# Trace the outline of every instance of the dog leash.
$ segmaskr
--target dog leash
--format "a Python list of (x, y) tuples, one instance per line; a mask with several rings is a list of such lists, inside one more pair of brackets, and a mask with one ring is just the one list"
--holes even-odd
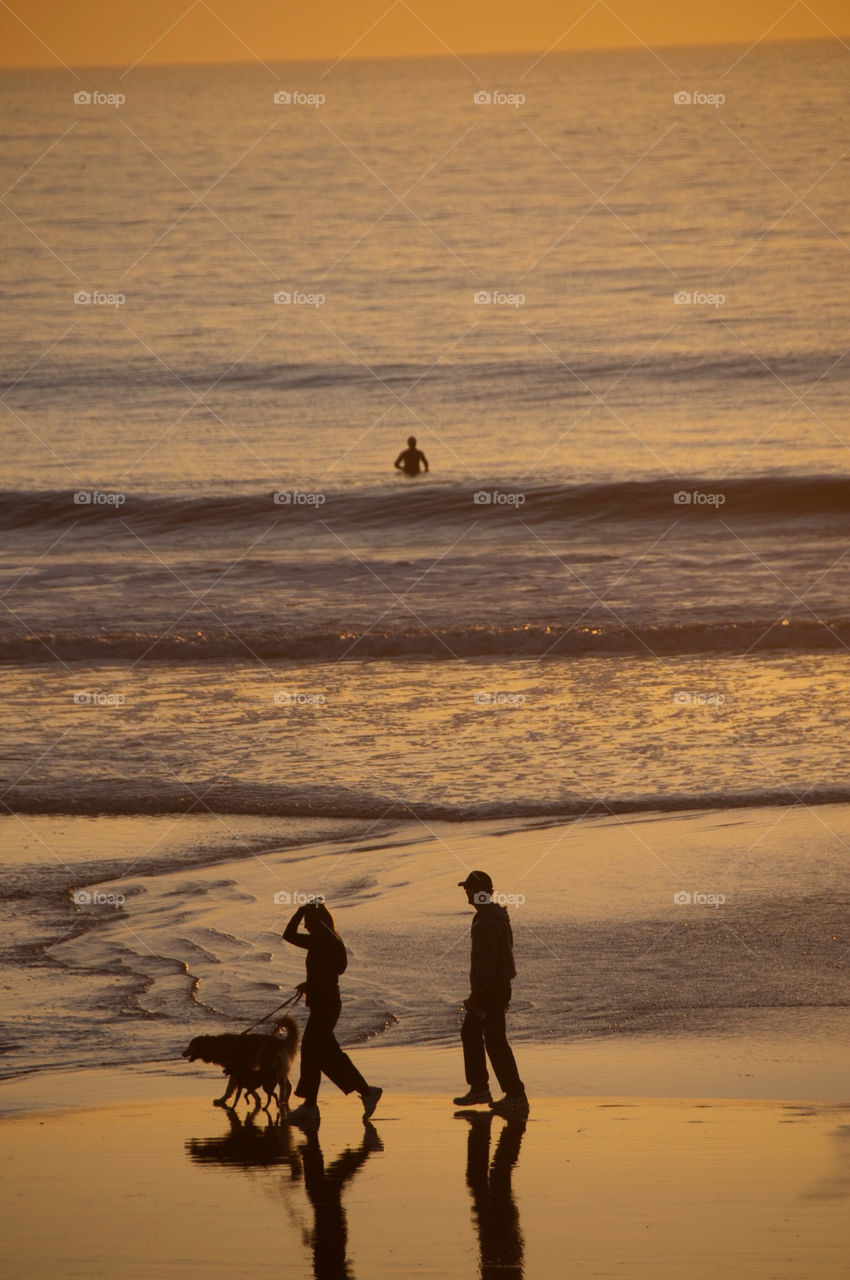
[(261, 1025), (282, 1010), (296, 1003), (300, 1000), (303, 993), (297, 990), (294, 995), (290, 997), (274, 1010), (239, 1033), (243, 1035), (247, 1034), (255, 1028)]

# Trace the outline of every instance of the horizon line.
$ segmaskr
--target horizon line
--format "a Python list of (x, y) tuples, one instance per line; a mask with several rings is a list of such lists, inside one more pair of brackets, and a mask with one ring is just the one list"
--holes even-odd
[[(752, 48), (765, 45), (831, 44), (845, 46), (845, 40), (850, 41), (850, 32), (840, 34), (771, 39), (766, 37), (754, 42), (746, 39), (697, 42), (690, 41), (650, 44), (642, 42), (619, 45), (596, 45), (577, 48), (544, 50), (537, 48), (506, 50), (437, 52), (433, 53), (345, 55), (330, 59), (330, 67), (336, 67), (346, 62), (437, 61), (471, 60), (479, 58), (539, 56), (546, 57), (606, 53), (652, 53), (656, 50), (731, 48), (739, 47)], [(255, 56), (241, 58), (158, 61), (130, 64), (130, 69), (157, 69), (177, 67), (257, 66), (299, 63), (326, 64), (328, 55), (303, 55), (262, 60)], [(58, 60), (54, 63), (14, 63), (0, 64), (0, 71), (95, 70), (128, 71), (126, 64), (108, 62), (63, 64)]]

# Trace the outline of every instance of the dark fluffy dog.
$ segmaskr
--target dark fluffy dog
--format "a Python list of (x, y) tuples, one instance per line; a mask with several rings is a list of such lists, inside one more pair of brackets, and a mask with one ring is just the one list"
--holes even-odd
[[(214, 1100), (214, 1105), (225, 1107), (236, 1106), (243, 1092), (254, 1098), (256, 1110), (263, 1106), (267, 1112), (273, 1097), (281, 1114), (286, 1114), (291, 1087), (289, 1073), (297, 1048), (299, 1032), (296, 1022), (287, 1015), (278, 1022), (273, 1034), (240, 1034), (203, 1035), (193, 1038), (182, 1056), (192, 1061), (199, 1059), (208, 1063), (220, 1065), (229, 1078), (225, 1095)], [(258, 1092), (261, 1087), (266, 1092), (266, 1103), (262, 1104)], [(236, 1096), (229, 1102), (234, 1091)]]

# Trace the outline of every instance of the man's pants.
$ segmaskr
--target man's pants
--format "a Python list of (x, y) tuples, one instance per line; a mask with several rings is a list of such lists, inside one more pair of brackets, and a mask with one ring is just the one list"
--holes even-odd
[(309, 1104), (316, 1103), (322, 1072), (343, 1092), (348, 1094), (354, 1091), (365, 1093), (368, 1089), (367, 1083), (338, 1043), (334, 1035), (334, 1029), (341, 1012), (341, 1003), (338, 999), (312, 1004), (302, 1040), (300, 1080), (295, 1091), (296, 1095), (305, 1098)]
[(486, 1057), (489, 1058), (500, 1086), (504, 1093), (511, 1096), (524, 1093), (524, 1086), (519, 1077), (513, 1053), (507, 1041), (505, 1018), (510, 996), (508, 989), (507, 999), (490, 999), (483, 1004), (484, 1017), (480, 1018), (467, 1011), (461, 1030), (466, 1079), (472, 1090), (484, 1090), (488, 1088), (489, 1081)]

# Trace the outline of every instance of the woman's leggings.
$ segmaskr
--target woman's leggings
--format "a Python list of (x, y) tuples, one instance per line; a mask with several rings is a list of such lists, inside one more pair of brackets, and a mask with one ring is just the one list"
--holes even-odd
[(310, 1007), (309, 1017), (302, 1037), (300, 1077), (295, 1093), (309, 1105), (314, 1105), (317, 1099), (322, 1072), (344, 1093), (348, 1094), (354, 1091), (365, 1094), (369, 1086), (337, 1041), (334, 1032), (341, 1010), (341, 999), (337, 996), (331, 999), (315, 1000)]

